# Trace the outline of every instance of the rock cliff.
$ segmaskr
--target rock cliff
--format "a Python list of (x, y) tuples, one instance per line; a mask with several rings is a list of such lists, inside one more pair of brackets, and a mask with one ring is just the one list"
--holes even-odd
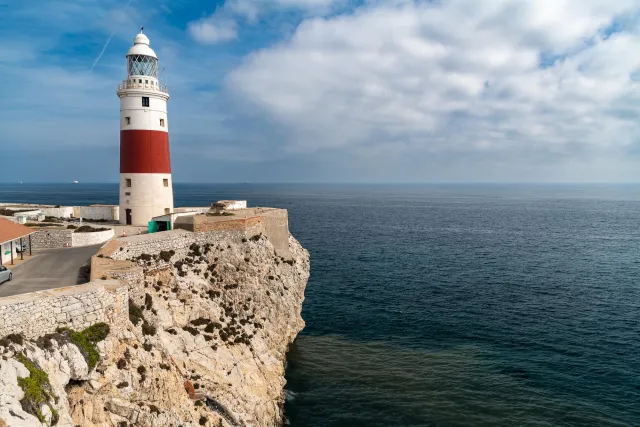
[[(280, 257), (267, 237), (259, 235), (249, 239), (216, 238), (205, 244), (192, 244), (188, 249), (139, 255), (133, 261), (144, 268), (144, 281), (136, 283), (129, 304), (129, 321), (124, 328), (112, 329), (105, 339), (94, 344), (100, 355), (94, 367), (87, 351), (68, 338), (68, 330), (32, 341), (0, 340), (2, 359), (0, 363), (0, 425), (21, 426), (47, 425), (80, 426), (274, 426), (282, 424), (282, 414), (285, 358), (288, 347), (305, 324), (300, 316), (309, 270), (309, 255), (293, 237), (289, 236), (290, 259)], [(38, 403), (40, 413), (34, 414), (25, 403), (32, 397), (24, 379), (44, 379), (44, 396)]]

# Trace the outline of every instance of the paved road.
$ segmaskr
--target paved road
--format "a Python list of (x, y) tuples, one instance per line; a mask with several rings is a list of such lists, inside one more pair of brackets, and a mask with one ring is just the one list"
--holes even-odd
[(89, 270), (82, 267), (90, 261), (90, 257), (96, 253), (102, 245), (96, 245), (87, 247), (54, 249), (39, 251), (38, 255), (26, 262), (13, 268), (9, 265), (6, 266), (11, 269), (13, 274), (13, 280), (0, 285), (0, 297), (8, 296), (37, 291), (79, 284), (88, 282), (88, 278), (85, 273)]

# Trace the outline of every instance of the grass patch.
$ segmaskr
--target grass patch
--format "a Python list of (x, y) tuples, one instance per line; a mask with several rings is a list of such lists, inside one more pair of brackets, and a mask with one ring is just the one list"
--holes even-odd
[(48, 406), (52, 414), (51, 425), (56, 425), (59, 418), (58, 414), (52, 406), (49, 400), (57, 398), (53, 394), (51, 384), (50, 385), (48, 374), (37, 366), (34, 362), (22, 354), (16, 356), (17, 361), (24, 365), (29, 372), (29, 377), (24, 378), (18, 377), (18, 384), (24, 392), (24, 397), (20, 402), (24, 411), (37, 417), (44, 424), (46, 420), (40, 409), (45, 403)]

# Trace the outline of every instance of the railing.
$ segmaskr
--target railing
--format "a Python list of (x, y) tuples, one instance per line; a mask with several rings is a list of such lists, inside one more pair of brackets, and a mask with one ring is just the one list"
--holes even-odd
[(143, 83), (139, 83), (137, 82), (133, 83), (127, 80), (121, 82), (118, 86), (118, 91), (128, 89), (143, 89), (154, 90), (169, 94), (168, 93), (168, 86), (164, 86), (159, 84)]

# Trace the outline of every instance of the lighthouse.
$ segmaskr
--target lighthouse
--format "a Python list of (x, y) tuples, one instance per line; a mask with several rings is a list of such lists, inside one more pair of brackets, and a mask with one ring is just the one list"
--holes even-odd
[(173, 195), (169, 145), (167, 112), (168, 90), (158, 79), (158, 59), (147, 36), (141, 32), (134, 37), (134, 43), (126, 55), (128, 76), (118, 87), (117, 93), (120, 100), (120, 191), (119, 195), (120, 223), (138, 226), (146, 226), (152, 218), (173, 212)]

